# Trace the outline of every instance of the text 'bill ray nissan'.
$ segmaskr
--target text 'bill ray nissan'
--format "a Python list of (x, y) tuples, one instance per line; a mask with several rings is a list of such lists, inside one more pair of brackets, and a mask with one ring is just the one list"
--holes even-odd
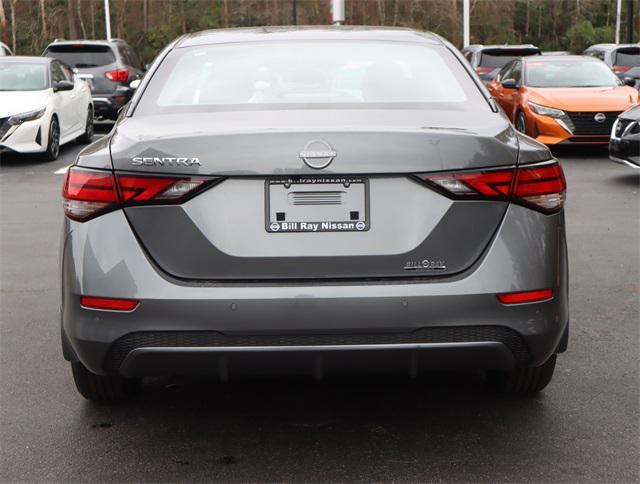
[(507, 64), (487, 87), (520, 132), (527, 134), (548, 145), (565, 144), (608, 144), (612, 126), (619, 114), (638, 102), (638, 91), (622, 82), (602, 61), (590, 56), (564, 56), (533, 57), (518, 59)]
[(532, 393), (543, 389), (551, 379), (558, 353), (565, 351), (568, 336), (567, 261), (563, 207), (566, 187), (562, 169), (544, 146), (516, 132), (457, 50), (438, 36), (407, 29), (328, 28), (269, 28), (204, 32), (180, 37), (159, 56), (111, 133), (84, 150), (68, 172), (63, 188), (65, 218), (62, 257), (62, 344), (79, 392), (91, 400), (113, 400), (132, 396), (144, 376), (212, 371), (223, 380), (247, 372), (290, 372), (321, 376), (344, 371), (403, 371), (413, 376), (429, 368), (478, 368), (487, 370), (489, 380), (506, 393)]
[(93, 121), (93, 108), (90, 90), (87, 84), (76, 76), (66, 64), (56, 60), (37, 57), (23, 57), (14, 56), (0, 58), (0, 153), (5, 152), (40, 154), (47, 160), (55, 160), (58, 156), (61, 145), (74, 140), (83, 143), (89, 143), (92, 139), (94, 130)]

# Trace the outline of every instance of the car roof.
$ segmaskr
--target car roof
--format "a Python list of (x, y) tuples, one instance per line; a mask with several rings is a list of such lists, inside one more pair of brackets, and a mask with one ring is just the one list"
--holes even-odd
[(582, 61), (601, 62), (600, 60), (590, 56), (576, 55), (542, 55), (544, 56), (526, 57), (521, 58), (525, 63), (534, 62), (563, 61)]
[(436, 35), (428, 32), (424, 32), (406, 28), (351, 26), (281, 26), (279, 27), (262, 27), (223, 29), (208, 30), (185, 35), (175, 44), (178, 48), (191, 46), (224, 43), (272, 41), (285, 40), (370, 40), (420, 42), (434, 44), (443, 44), (442, 40)]
[(24, 62), (41, 63), (43, 64), (51, 62), (52, 58), (48, 58), (36, 56), (4, 56), (0, 58), (1, 62)]
[(640, 47), (640, 43), (628, 43), (624, 44), (606, 43), (596, 44), (588, 47), (585, 51), (592, 50), (604, 50), (609, 51), (621, 48), (636, 47)]
[(538, 49), (538, 47), (532, 44), (494, 44), (490, 45), (476, 44), (471, 44), (463, 50), (472, 50), (495, 49), (522, 49), (533, 48)]
[(76, 40), (56, 40), (48, 44), (47, 48), (54, 46), (63, 45), (94, 45), (111, 46), (117, 43), (125, 43), (125, 41), (121, 39), (113, 39), (109, 41), (105, 40), (93, 40), (80, 39)]

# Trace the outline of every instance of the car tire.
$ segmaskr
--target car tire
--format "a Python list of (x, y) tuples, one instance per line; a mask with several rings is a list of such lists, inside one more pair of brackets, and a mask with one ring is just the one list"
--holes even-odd
[(78, 391), (83, 397), (91, 401), (100, 402), (116, 402), (129, 400), (133, 398), (139, 391), (141, 379), (127, 379), (119, 376), (107, 375), (99, 375), (89, 371), (81, 362), (71, 362), (72, 372), (75, 384)]
[(523, 112), (519, 111), (516, 116), (516, 120), (515, 125), (516, 130), (526, 135), (527, 135), (526, 118)]
[(517, 395), (529, 395), (537, 393), (544, 389), (548, 385), (552, 378), (554, 372), (557, 356), (555, 353), (541, 366), (529, 368), (516, 368), (507, 372), (492, 372), (488, 373), (488, 380), (492, 387), (502, 393)]
[(46, 152), (45, 150), (44, 154), (44, 158), (48, 161), (54, 161), (58, 158), (60, 149), (60, 133), (59, 124), (56, 116), (53, 116), (50, 123), (49, 130)]
[(85, 132), (81, 136), (77, 138), (77, 142), (81, 144), (88, 144), (92, 142), (94, 133), (94, 122), (93, 109), (90, 105), (88, 109), (87, 119), (85, 127)]

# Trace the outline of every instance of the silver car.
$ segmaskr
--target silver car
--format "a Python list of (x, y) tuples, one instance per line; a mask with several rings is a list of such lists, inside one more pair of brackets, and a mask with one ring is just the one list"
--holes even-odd
[(62, 346), (80, 393), (90, 400), (113, 401), (133, 396), (144, 376), (206, 372), (225, 380), (244, 373), (288, 372), (321, 377), (337, 372), (405, 372), (413, 376), (432, 368), (484, 368), (492, 385), (507, 393), (531, 394), (545, 388), (553, 375), (557, 354), (566, 350), (568, 337), (567, 255), (563, 207), (566, 185), (561, 167), (544, 146), (516, 132), (457, 49), (437, 35), (404, 29), (328, 28), (269, 28), (211, 31), (187, 35), (173, 42), (157, 58), (110, 134), (86, 148), (68, 172), (63, 189), (65, 215), (62, 250)]

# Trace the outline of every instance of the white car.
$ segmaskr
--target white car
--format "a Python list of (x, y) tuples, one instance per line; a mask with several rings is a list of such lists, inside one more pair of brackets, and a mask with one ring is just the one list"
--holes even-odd
[(67, 65), (58, 60), (49, 58), (12, 56), (0, 58), (0, 152), (35, 153), (42, 153), (45, 159), (54, 160), (58, 157), (60, 146), (70, 141), (77, 140), (81, 143), (90, 143), (94, 133), (93, 119), (93, 104), (89, 85), (83, 80), (77, 77)]

